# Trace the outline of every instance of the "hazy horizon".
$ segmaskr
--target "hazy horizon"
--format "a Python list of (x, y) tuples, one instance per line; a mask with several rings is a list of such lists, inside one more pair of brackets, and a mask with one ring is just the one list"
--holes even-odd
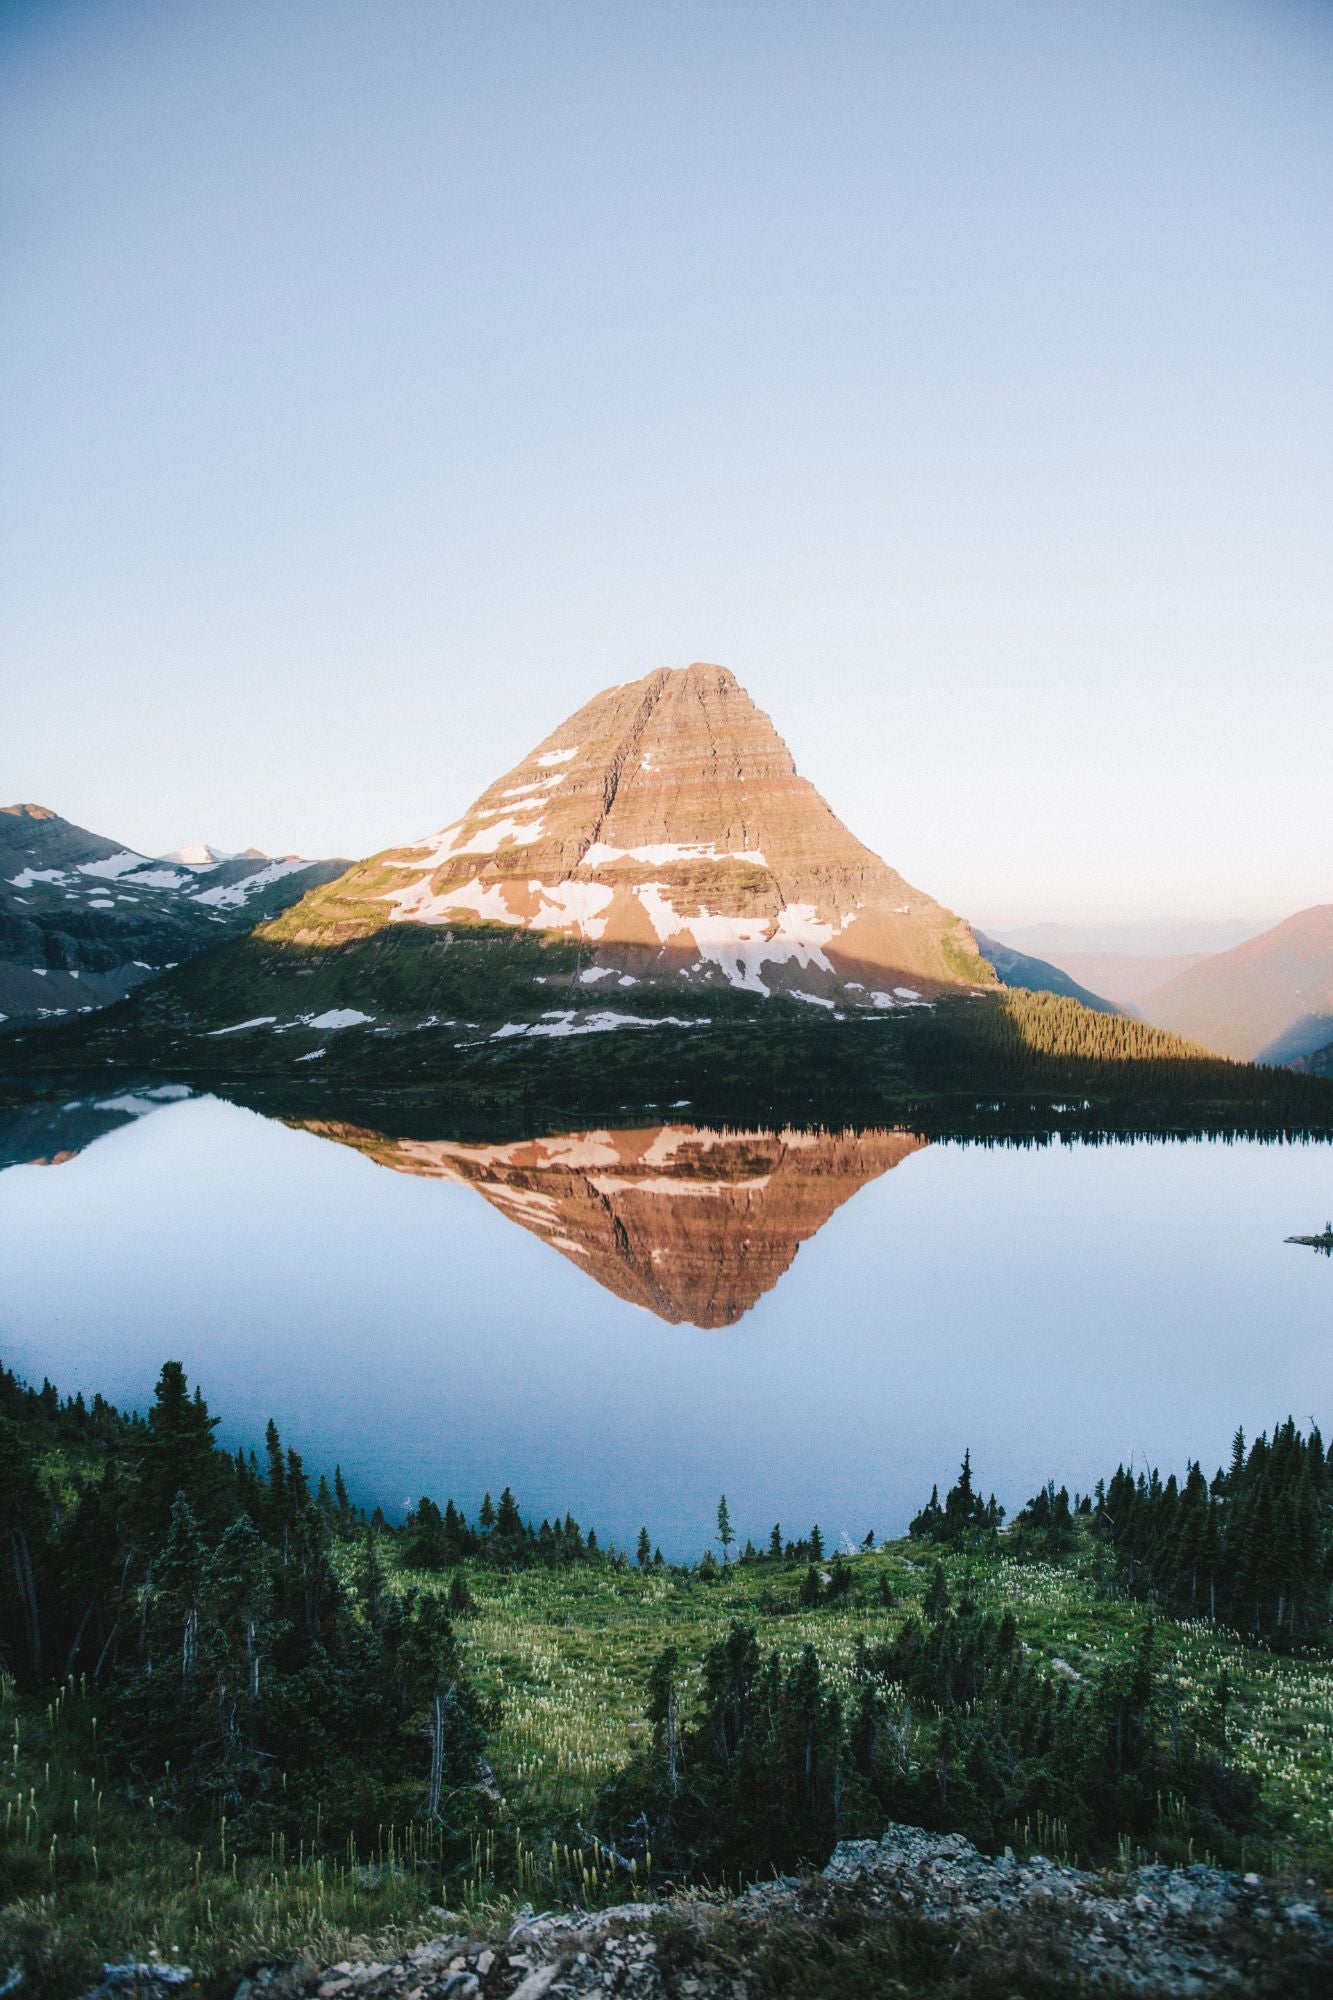
[(438, 827), (606, 684), (703, 657), (731, 667), (850, 829), (914, 882), (982, 924), (1274, 919), (1331, 897), (1325, 743), (1333, 720), (1333, 292), (1333, 9), (1307, 4), (903, 4), (611, 6), (352, 4), (47, 0), (4, 10), (0, 145), (5, 182), (0, 638), (9, 672), (0, 790), (154, 853), (192, 842), (356, 858)]

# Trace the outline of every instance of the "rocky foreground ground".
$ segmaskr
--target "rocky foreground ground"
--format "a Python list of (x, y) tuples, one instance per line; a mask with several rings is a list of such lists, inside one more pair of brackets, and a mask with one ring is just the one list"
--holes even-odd
[[(234, 2000), (567, 2000), (567, 1996), (613, 1992), (644, 2000), (765, 2000), (765, 1996), (929, 1995), (934, 2000), (1049, 2000), (1071, 1995), (1260, 1995), (1302, 2000), (1333, 1994), (1333, 1899), (1317, 1887), (1198, 1866), (1093, 1874), (1044, 1859), (986, 1858), (965, 1839), (894, 1824), (880, 1840), (842, 1843), (820, 1877), (779, 1879), (731, 1899), (631, 1903), (592, 1913), (538, 1914), (526, 1908), (504, 1932), (490, 1936), (458, 1928), (388, 1964), (348, 1959), (333, 1966), (290, 1965), (262, 1968), (239, 1985)], [(109, 1967), (99, 1999), (155, 1983), (150, 1967)], [(163, 1968), (162, 1987), (188, 1981), (188, 1971)]]

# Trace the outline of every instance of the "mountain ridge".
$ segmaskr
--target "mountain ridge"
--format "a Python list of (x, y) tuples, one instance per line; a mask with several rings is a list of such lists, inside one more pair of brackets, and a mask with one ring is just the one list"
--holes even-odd
[(1003, 984), (1008, 988), (1060, 994), (1073, 999), (1095, 1012), (1117, 1013), (1123, 1010), (1117, 1001), (1085, 986), (1058, 964), (1015, 949), (975, 928), (974, 935), (983, 954), (992, 965)]
[(1213, 955), (1142, 997), (1139, 1011), (1153, 1024), (1187, 1036), (1223, 1054), (1276, 1066), (1311, 1056), (1333, 1039), (1333, 903), (1310, 906), (1225, 952)]
[(246, 854), (201, 861), (148, 856), (66, 819), (47, 806), (27, 802), (0, 808), (0, 1018), (41, 1020), (97, 1010), (284, 907), (315, 879), (330, 879), (342, 870), (342, 862)]

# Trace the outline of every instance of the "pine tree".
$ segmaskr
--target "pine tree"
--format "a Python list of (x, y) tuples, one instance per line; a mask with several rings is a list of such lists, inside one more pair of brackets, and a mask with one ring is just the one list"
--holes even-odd
[(730, 1519), (727, 1501), (725, 1494), (720, 1497), (717, 1510), (717, 1538), (723, 1550), (724, 1566), (729, 1559), (728, 1551), (735, 1538)]
[(252, 1702), (258, 1701), (261, 1689), (261, 1663), (267, 1648), (267, 1627), (274, 1594), (273, 1556), (251, 1522), (243, 1516), (230, 1524), (208, 1560), (202, 1582), (203, 1603), (217, 1682), (224, 1691), (243, 1688)]
[(154, 1550), (166, 1538), (177, 1493), (184, 1493), (205, 1530), (217, 1525), (225, 1508), (231, 1463), (215, 1448), (213, 1433), (217, 1426), (198, 1390), (191, 1398), (182, 1364), (170, 1361), (163, 1365), (148, 1419), (139, 1462), (139, 1525), (145, 1548)]
[(155, 1565), (157, 1608), (163, 1621), (180, 1646), (179, 1671), (182, 1681), (191, 1681), (197, 1668), (199, 1645), (199, 1616), (208, 1556), (193, 1510), (183, 1492), (176, 1496), (166, 1545)]
[(502, 1492), (494, 1524), (497, 1537), (512, 1552), (523, 1539), (524, 1531), (519, 1507), (510, 1488), (506, 1486)]
[(270, 1534), (280, 1537), (284, 1531), (288, 1520), (287, 1472), (276, 1422), (270, 1417), (266, 1426), (265, 1445), (268, 1469), (267, 1474), (267, 1489), (264, 1505), (264, 1523)]
[(663, 1760), (668, 1788), (673, 1795), (679, 1791), (683, 1759), (682, 1751), (681, 1704), (679, 1680), (679, 1653), (673, 1645), (666, 1645), (656, 1658), (649, 1674), (647, 1717), (653, 1728), (655, 1748)]
[(948, 1611), (951, 1600), (947, 1581), (942, 1564), (937, 1561), (933, 1567), (930, 1581), (923, 1604), (926, 1615), (933, 1623), (937, 1623)]
[(404, 1532), (404, 1552), (409, 1565), (420, 1570), (437, 1571), (448, 1568), (454, 1557), (443, 1517), (437, 1504), (427, 1496), (422, 1496), (415, 1511), (409, 1515)]
[(641, 1569), (646, 1569), (649, 1565), (651, 1558), (651, 1546), (647, 1529), (644, 1525), (639, 1531), (636, 1554), (638, 1564)]

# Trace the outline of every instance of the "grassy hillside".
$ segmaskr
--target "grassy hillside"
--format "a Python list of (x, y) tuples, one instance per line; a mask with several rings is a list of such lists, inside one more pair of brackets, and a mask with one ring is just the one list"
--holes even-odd
[[(644, 1714), (650, 1665), (669, 1639), (697, 1678), (705, 1652), (739, 1616), (789, 1662), (810, 1642), (835, 1687), (848, 1688), (858, 1643), (892, 1634), (920, 1609), (930, 1575), (915, 1544), (898, 1543), (850, 1559), (855, 1591), (841, 1607), (801, 1612), (796, 1601), (807, 1570), (803, 1564), (734, 1565), (710, 1581), (693, 1572), (567, 1571), (514, 1573), (467, 1568), (477, 1614), (458, 1621), (464, 1657), (497, 1708), (489, 1755), (501, 1797), (495, 1828), (476, 1850), (474, 1865), (445, 1885), (430, 1865), (428, 1835), (386, 1825), (378, 1848), (356, 1866), (290, 1842), (269, 1853), (228, 1852), (220, 1823), (203, 1842), (155, 1807), (152, 1789), (113, 1780), (94, 1741), (98, 1702), (76, 1685), (53, 1710), (0, 1689), (0, 1720), (18, 1752), (9, 1759), (10, 1813), (0, 1854), (12, 1899), (0, 1913), (0, 1940), (67, 1994), (103, 1959), (174, 1952), (219, 1991), (252, 1961), (305, 1953), (330, 1963), (362, 1939), (378, 1959), (439, 1931), (440, 1901), (476, 1917), (529, 1900), (542, 1907), (621, 1900), (634, 1886), (577, 1827), (590, 1821), (601, 1788), (650, 1737)], [(1328, 1729), (1333, 1667), (1325, 1658), (1280, 1658), (1207, 1626), (1169, 1622), (1163, 1633), (1185, 1717), (1202, 1717), (1223, 1671), (1233, 1685), (1233, 1755), (1262, 1779), (1286, 1826), (1242, 1857), (1259, 1869), (1296, 1867), (1333, 1880), (1333, 1746)], [(1086, 1674), (1112, 1659), (1128, 1659), (1143, 1631), (1144, 1607), (1102, 1594), (1088, 1553), (1059, 1566), (946, 1556), (952, 1592), (1014, 1615), (1030, 1657)], [(1017, 1848), (1067, 1854), (1067, 1838), (1056, 1822), (1014, 1828)], [(439, 1588), (438, 1579), (396, 1571), (395, 1584)], [(895, 1594), (890, 1610), (878, 1600), (881, 1577)]]
[[(1007, 1680), (1060, 1709), (1106, 1687), (1135, 1685), (1151, 1628), (1156, 1665), (1141, 1694), (1163, 1745), (1193, 1743), (1237, 1796), (1253, 1779), (1263, 1799), (1236, 1827), (1170, 1791), (1139, 1801), (1152, 1832), (1111, 1821), (1095, 1848), (1124, 1858), (1209, 1859), (1333, 1880), (1333, 1660), (1321, 1643), (1280, 1654), (1214, 1624), (1171, 1619), (1120, 1589), (1100, 1513), (1064, 1513), (1059, 1560), (1043, 1552), (1022, 1520), (1011, 1538), (965, 1527), (954, 1545), (929, 1537), (955, 1510), (923, 1511), (913, 1537), (820, 1557), (814, 1528), (774, 1554), (667, 1567), (647, 1553), (634, 1563), (567, 1524), (524, 1534), (507, 1493), (487, 1530), (423, 1508), (406, 1530), (360, 1520), (342, 1494), (301, 1498), (302, 1469), (270, 1434), (267, 1473), (216, 1452), (200, 1400), (170, 1395), (169, 1370), (147, 1423), (5, 1387), (0, 1449), (22, 1448), (27, 1469), (7, 1483), (17, 1596), (4, 1584), (6, 1803), (0, 1834), (0, 1945), (35, 1993), (65, 1996), (87, 1984), (100, 1959), (176, 1955), (217, 1994), (254, 1963), (304, 1954), (328, 1964), (360, 1939), (380, 1958), (440, 1929), (442, 1904), (478, 1920), (519, 1903), (593, 1906), (682, 1882), (649, 1851), (627, 1861), (615, 1841), (617, 1789), (653, 1762), (661, 1735), (648, 1718), (668, 1645), (682, 1714), (706, 1713), (737, 1629), (750, 1630), (778, 1676), (814, 1675), (824, 1703), (855, 1717), (869, 1657), (927, 1632), (967, 1675), (967, 1634), (1004, 1619), (1013, 1651)], [(903, 1785), (946, 1825), (998, 1778), (961, 1762), (958, 1732), (976, 1726), (977, 1708), (964, 1686), (935, 1702), (892, 1689), (885, 1721)], [(419, 1660), (413, 1633), (429, 1630), (484, 1731), (484, 1784), (459, 1783), (426, 1811), (430, 1702), (414, 1697), (393, 1725), (392, 1685)], [(257, 1527), (226, 1530), (195, 1585), (178, 1502), (164, 1547), (139, 1574), (147, 1522), (181, 1478), (205, 1518), (233, 1480)], [(1087, 1860), (1063, 1818), (1034, 1806), (995, 1828), (994, 1844)], [(254, 1692), (219, 1738), (210, 1725), (250, 1647), (259, 1648), (271, 1754), (253, 1761)], [(276, 1609), (286, 1593), (297, 1621), (309, 1615), (310, 1576), (327, 1560), (319, 1593), (342, 1606), (306, 1656)], [(55, 1598), (65, 1586), (72, 1615), (102, 1565), (108, 1570), (107, 1632), (61, 1624)], [(193, 1755), (162, 1760), (168, 1711), (198, 1676)], [(333, 1646), (371, 1679), (345, 1714), (320, 1661)], [(34, 1673), (23, 1576), (30, 1555), (51, 1659)], [(876, 1811), (847, 1789), (842, 1833), (874, 1832)], [(244, 1584), (263, 1547), (268, 1597)], [(954, 1760), (956, 1790), (936, 1795), (935, 1774)], [(341, 1730), (358, 1737), (350, 1766), (336, 1755)], [(62, 1583), (49, 1566), (61, 1545), (71, 1567)], [(1316, 1439), (1288, 1444), (1315, 1462)], [(159, 1662), (145, 1680), (145, 1646)]]
[[(569, 1005), (570, 945), (539, 938), (507, 939), (490, 972), (481, 946), (453, 960), (446, 936), (396, 927), (359, 948), (377, 952), (377, 989), (406, 1014), (448, 975), (455, 1015), (416, 1015), (410, 1030), (381, 1019), (332, 1028), (312, 1025), (348, 997), (332, 952), (308, 972), (273, 959), (269, 988), (242, 961), (255, 942), (184, 969), (173, 982), (83, 1027), (10, 1036), (2, 1047), (14, 1088), (106, 1065), (189, 1081), (298, 1116), (341, 1116), (389, 1130), (375, 1106), (426, 1105), (453, 1130), (522, 1131), (631, 1120), (661, 1106), (687, 1104), (695, 1118), (736, 1123), (907, 1124), (936, 1133), (1041, 1130), (1325, 1132), (1333, 1128), (1333, 1086), (1326, 1080), (1231, 1062), (1142, 1022), (1090, 1011), (1062, 995), (1000, 991), (839, 1022), (808, 1006), (726, 990), (692, 1002), (643, 988), (615, 994), (614, 1010), (641, 1025), (557, 1036), (498, 1033), (492, 1024), (517, 1000), (503, 986), (521, 957), (529, 996), (534, 977), (554, 1009)], [(228, 1027), (198, 1032), (179, 1011), (197, 982), (210, 983), (211, 1019)], [(301, 1022), (288, 993), (293, 978), (301, 985)]]

